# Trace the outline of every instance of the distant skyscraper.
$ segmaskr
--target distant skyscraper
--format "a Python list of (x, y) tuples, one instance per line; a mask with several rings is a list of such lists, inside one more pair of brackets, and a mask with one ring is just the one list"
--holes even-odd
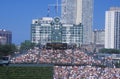
[(109, 11), (106, 11), (105, 24), (105, 48), (111, 48), (120, 49), (120, 7), (111, 7)]
[(0, 35), (0, 45), (3, 45), (7, 43), (7, 41), (6, 37), (1, 37)]
[(76, 18), (75, 14), (76, 16), (76, 0), (62, 0), (62, 7), (61, 11), (62, 11), (61, 15), (63, 22), (63, 23), (72, 24), (77, 24), (75, 22)]
[(93, 32), (93, 43), (96, 44), (100, 44), (104, 45), (105, 41), (105, 30), (101, 30), (103, 29), (99, 30), (95, 29)]
[(61, 12), (62, 21), (63, 23), (72, 24), (78, 25), (78, 24), (82, 23), (83, 25), (83, 43), (86, 44), (88, 44), (93, 41), (92, 40), (91, 38), (92, 36), (92, 31), (93, 17), (93, 0), (62, 0), (62, 14)]
[(12, 33), (13, 32), (9, 31), (3, 29), (1, 30), (0, 31), (0, 37), (2, 37), (1, 42), (3, 43), (2, 39), (4, 38), (5, 39), (4, 43), (4, 45), (6, 40), (6, 44), (11, 44), (12, 42)]

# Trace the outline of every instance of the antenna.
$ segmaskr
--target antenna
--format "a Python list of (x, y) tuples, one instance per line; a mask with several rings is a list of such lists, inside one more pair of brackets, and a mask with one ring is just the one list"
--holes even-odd
[(58, 7), (62, 5), (60, 4), (58, 4), (58, 0), (56, 0), (56, 4), (48, 4), (48, 16), (50, 12), (50, 6), (55, 7), (55, 10), (57, 16), (58, 14)]
[(56, 12), (58, 15), (58, 0), (56, 2)]
[(50, 10), (48, 5), (48, 10), (47, 8), (48, 12), (47, 17), (49, 17)]

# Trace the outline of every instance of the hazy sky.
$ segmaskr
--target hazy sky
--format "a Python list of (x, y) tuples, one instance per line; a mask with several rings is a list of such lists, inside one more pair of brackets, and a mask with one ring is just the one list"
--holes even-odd
[[(18, 44), (19, 44), (25, 40), (30, 40), (30, 31), (32, 19), (39, 18), (43, 17), (47, 15), (47, 12), (48, 4), (55, 4), (56, 2), (56, 0), (0, 0), (0, 29), (4, 29), (12, 31), (13, 37), (13, 43)], [(93, 25), (94, 23), (93, 28), (96, 29), (94, 28), (100, 29), (104, 29), (105, 15), (105, 11), (108, 10), (109, 10), (109, 8), (113, 6), (116, 7), (120, 7), (120, 0), (94, 0), (94, 18)], [(54, 7), (50, 7), (50, 16), (54, 17), (55, 16), (56, 16), (55, 12)], [(60, 7), (59, 9), (59, 17), (60, 15)], [(59, 0), (59, 4), (60, 2), (60, 0)]]

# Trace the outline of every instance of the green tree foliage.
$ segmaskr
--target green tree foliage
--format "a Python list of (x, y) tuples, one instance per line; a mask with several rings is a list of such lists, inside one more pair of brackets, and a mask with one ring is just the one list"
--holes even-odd
[(100, 53), (104, 53), (115, 54), (120, 54), (120, 50), (114, 49), (107, 49), (103, 48), (105, 49), (100, 49), (99, 51)]
[(13, 54), (16, 50), (17, 52), (17, 49), (15, 45), (13, 44), (8, 44), (4, 45), (0, 45), (0, 56), (4, 56)]
[(120, 68), (120, 61), (119, 61), (115, 63), (115, 66), (118, 68)]
[(21, 50), (27, 50), (31, 49), (35, 47), (35, 43), (30, 42), (32, 41), (26, 40), (25, 41), (21, 43), (20, 51)]

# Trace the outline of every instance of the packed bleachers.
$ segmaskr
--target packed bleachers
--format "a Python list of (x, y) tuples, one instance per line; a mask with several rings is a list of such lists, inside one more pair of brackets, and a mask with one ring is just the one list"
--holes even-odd
[(73, 50), (72, 49), (60, 50), (44, 49), (41, 50), (37, 48), (27, 51), (27, 53), (19, 55), (20, 56), (14, 57), (11, 59), (11, 63), (48, 63), (57, 64), (55, 63), (60, 64), (85, 64), (90, 65), (94, 64), (98, 64), (102, 63), (98, 60), (95, 60), (93, 57), (89, 56), (85, 53), (77, 49)]
[(31, 49), (26, 52), (19, 55), (13, 57), (10, 62), (13, 63), (37, 63), (38, 58), (39, 56), (38, 57), (39, 51), (39, 49), (37, 48), (33, 48), (35, 49)]
[(120, 69), (114, 68), (103, 68), (99, 67), (85, 66), (55, 66), (54, 69), (54, 79), (120, 79)]
[(120, 69), (118, 68), (111, 68), (105, 67), (93, 66), (93, 64), (97, 65), (101, 65), (103, 62), (97, 59), (96, 60), (93, 56), (95, 55), (89, 55), (86, 53), (78, 49), (71, 49), (61, 50), (45, 49), (33, 48), (35, 49), (28, 50), (28, 51), (24, 53), (14, 57), (11, 59), (11, 63), (41, 63), (50, 64), (54, 64), (54, 79), (120, 79)]

